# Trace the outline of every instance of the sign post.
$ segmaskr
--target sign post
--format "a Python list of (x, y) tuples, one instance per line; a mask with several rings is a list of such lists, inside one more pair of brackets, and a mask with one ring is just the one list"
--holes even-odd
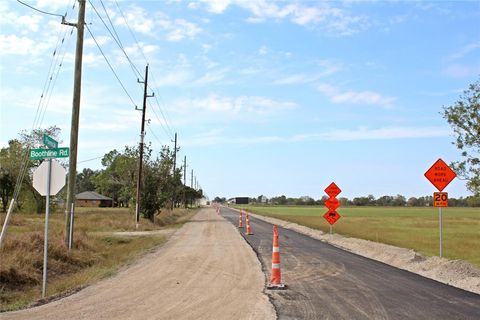
[(425, 172), (424, 176), (437, 188), (439, 192), (434, 193), (433, 201), (434, 207), (439, 207), (439, 255), (441, 258), (443, 254), (442, 237), (443, 230), (442, 221), (442, 207), (448, 207), (448, 193), (442, 192), (445, 187), (456, 177), (456, 173), (441, 159), (439, 159)]
[[(64, 149), (68, 157), (68, 148), (57, 148), (56, 141), (44, 134), (44, 143), (50, 148), (55, 148), (50, 150), (44, 149), (32, 149), (35, 150), (44, 150), (39, 152), (44, 155), (43, 158), (48, 157), (33, 173), (33, 186), (42, 196), (46, 196), (45, 230), (44, 233), (44, 258), (43, 271), (42, 294), (42, 298), (45, 298), (46, 293), (47, 279), (48, 243), (48, 231), (50, 204), (50, 196), (55, 195), (62, 189), (65, 184), (66, 171), (60, 164), (48, 156), (50, 151), (55, 150)], [(30, 152), (30, 159), (35, 160), (40, 159), (40, 154)], [(64, 157), (64, 155), (60, 155), (59, 157)]]
[(334, 224), (335, 224), (341, 216), (336, 212), (336, 210), (340, 205), (340, 203), (338, 199), (336, 199), (336, 196), (341, 193), (341, 189), (333, 182), (324, 190), (326, 192), (329, 197), (324, 203), (325, 207), (327, 207), (328, 211), (323, 215), (323, 217), (330, 225), (330, 234), (332, 234), (333, 223)]
[(49, 216), (50, 198), (51, 176), (52, 163), (52, 159), (48, 159), (48, 170), (46, 188), (47, 192), (46, 199), (46, 209), (45, 220), (44, 243), (44, 260), (43, 271), (42, 294), (42, 298), (45, 298), (46, 292), (47, 275), (48, 247), (48, 226)]

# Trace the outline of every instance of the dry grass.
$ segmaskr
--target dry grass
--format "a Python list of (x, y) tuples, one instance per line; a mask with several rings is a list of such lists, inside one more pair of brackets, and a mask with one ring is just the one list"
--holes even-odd
[[(119, 231), (154, 230), (177, 227), (194, 215), (197, 210), (175, 210), (171, 212), (163, 212), (158, 216), (155, 224), (142, 218), (139, 228), (135, 228), (133, 213), (126, 209), (98, 208), (92, 209), (78, 208), (75, 220), (74, 249), (68, 251), (63, 242), (64, 226), (64, 215), (60, 213), (51, 214), (49, 223), (48, 270), (47, 298), (61, 296), (116, 273), (120, 267), (132, 262), (141, 255), (154, 248), (166, 240), (164, 236), (120, 237), (111, 234)], [(19, 309), (30, 304), (40, 302), (43, 270), (44, 224), (44, 215), (16, 214), (12, 217), (5, 241), (0, 252), (0, 311)], [(4, 214), (0, 220), (3, 226)]]

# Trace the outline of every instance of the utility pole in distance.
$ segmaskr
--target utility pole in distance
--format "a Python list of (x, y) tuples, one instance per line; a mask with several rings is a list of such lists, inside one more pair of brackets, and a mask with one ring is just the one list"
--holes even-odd
[(176, 181), (176, 163), (177, 145), (177, 133), (175, 133), (174, 146), (174, 150), (173, 169), (173, 184), (172, 201), (172, 211), (175, 206), (175, 199), (176, 191), (175, 193)]
[(70, 250), (73, 243), (73, 226), (74, 218), (75, 196), (76, 178), (77, 154), (79, 122), (81, 90), (82, 68), (83, 48), (85, 17), (85, 12), (86, 0), (79, 0), (79, 7), (78, 20), (76, 24), (61, 22), (65, 24), (77, 27), (77, 35), (74, 71), (74, 81), (73, 98), (71, 123), (70, 142), (69, 170), (67, 192), (67, 199), (65, 211), (65, 244)]
[(184, 200), (184, 204), (185, 208), (187, 208), (186, 195), (186, 166), (187, 168), (186, 163), (186, 154), (184, 157), (184, 166), (183, 164), (184, 172), (183, 176), (184, 178), (184, 186), (183, 188), (184, 192), (183, 196)]
[[(143, 161), (144, 140), (145, 132), (145, 121), (146, 105), (147, 97), (154, 97), (154, 92), (151, 96), (147, 94), (148, 80), (148, 63), (145, 70), (145, 78), (144, 82), (137, 80), (140, 83), (144, 83), (144, 91), (142, 113), (142, 118), (140, 139), (139, 150), (138, 176), (137, 178), (136, 201), (135, 214), (136, 228), (138, 228), (140, 216), (140, 208), (141, 186), (142, 177)], [(136, 108), (137, 111), (141, 109)]]

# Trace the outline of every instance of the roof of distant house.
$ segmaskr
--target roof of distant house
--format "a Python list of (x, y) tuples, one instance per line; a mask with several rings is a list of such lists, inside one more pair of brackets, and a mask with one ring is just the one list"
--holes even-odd
[(76, 199), (79, 200), (113, 200), (113, 199), (102, 195), (94, 191), (86, 191), (76, 195)]

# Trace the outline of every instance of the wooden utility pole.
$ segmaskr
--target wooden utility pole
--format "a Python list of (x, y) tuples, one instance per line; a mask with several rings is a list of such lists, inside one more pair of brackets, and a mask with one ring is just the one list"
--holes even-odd
[(184, 191), (183, 193), (184, 207), (187, 208), (186, 193), (186, 166), (187, 168), (186, 161), (186, 154), (184, 157), (184, 164), (183, 166), (184, 172), (183, 176), (184, 180), (184, 185), (183, 189)]
[(71, 123), (70, 142), (69, 170), (67, 192), (67, 199), (65, 211), (65, 244), (70, 250), (73, 242), (74, 212), (75, 202), (77, 156), (77, 151), (79, 128), (80, 100), (81, 96), (82, 63), (85, 19), (85, 12), (86, 0), (79, 0), (79, 7), (78, 20), (76, 24), (62, 22), (65, 24), (77, 27), (77, 33), (76, 48), (74, 70), (74, 79), (73, 98)]
[[(141, 189), (142, 181), (143, 159), (144, 145), (145, 127), (145, 123), (146, 103), (148, 97), (154, 97), (154, 92), (151, 96), (147, 94), (148, 82), (148, 64), (145, 69), (145, 78), (143, 82), (136, 80), (140, 83), (144, 83), (144, 90), (142, 112), (141, 132), (140, 137), (139, 152), (138, 175), (137, 180), (136, 197), (135, 218), (136, 224), (136, 228), (138, 228), (140, 217), (140, 205)], [(141, 109), (136, 108), (137, 111)]]
[(177, 146), (177, 133), (175, 133), (174, 146), (174, 150), (173, 169), (173, 183), (172, 202), (172, 208), (170, 209), (174, 210), (173, 209), (176, 205), (175, 197), (176, 197), (176, 174), (176, 164)]

